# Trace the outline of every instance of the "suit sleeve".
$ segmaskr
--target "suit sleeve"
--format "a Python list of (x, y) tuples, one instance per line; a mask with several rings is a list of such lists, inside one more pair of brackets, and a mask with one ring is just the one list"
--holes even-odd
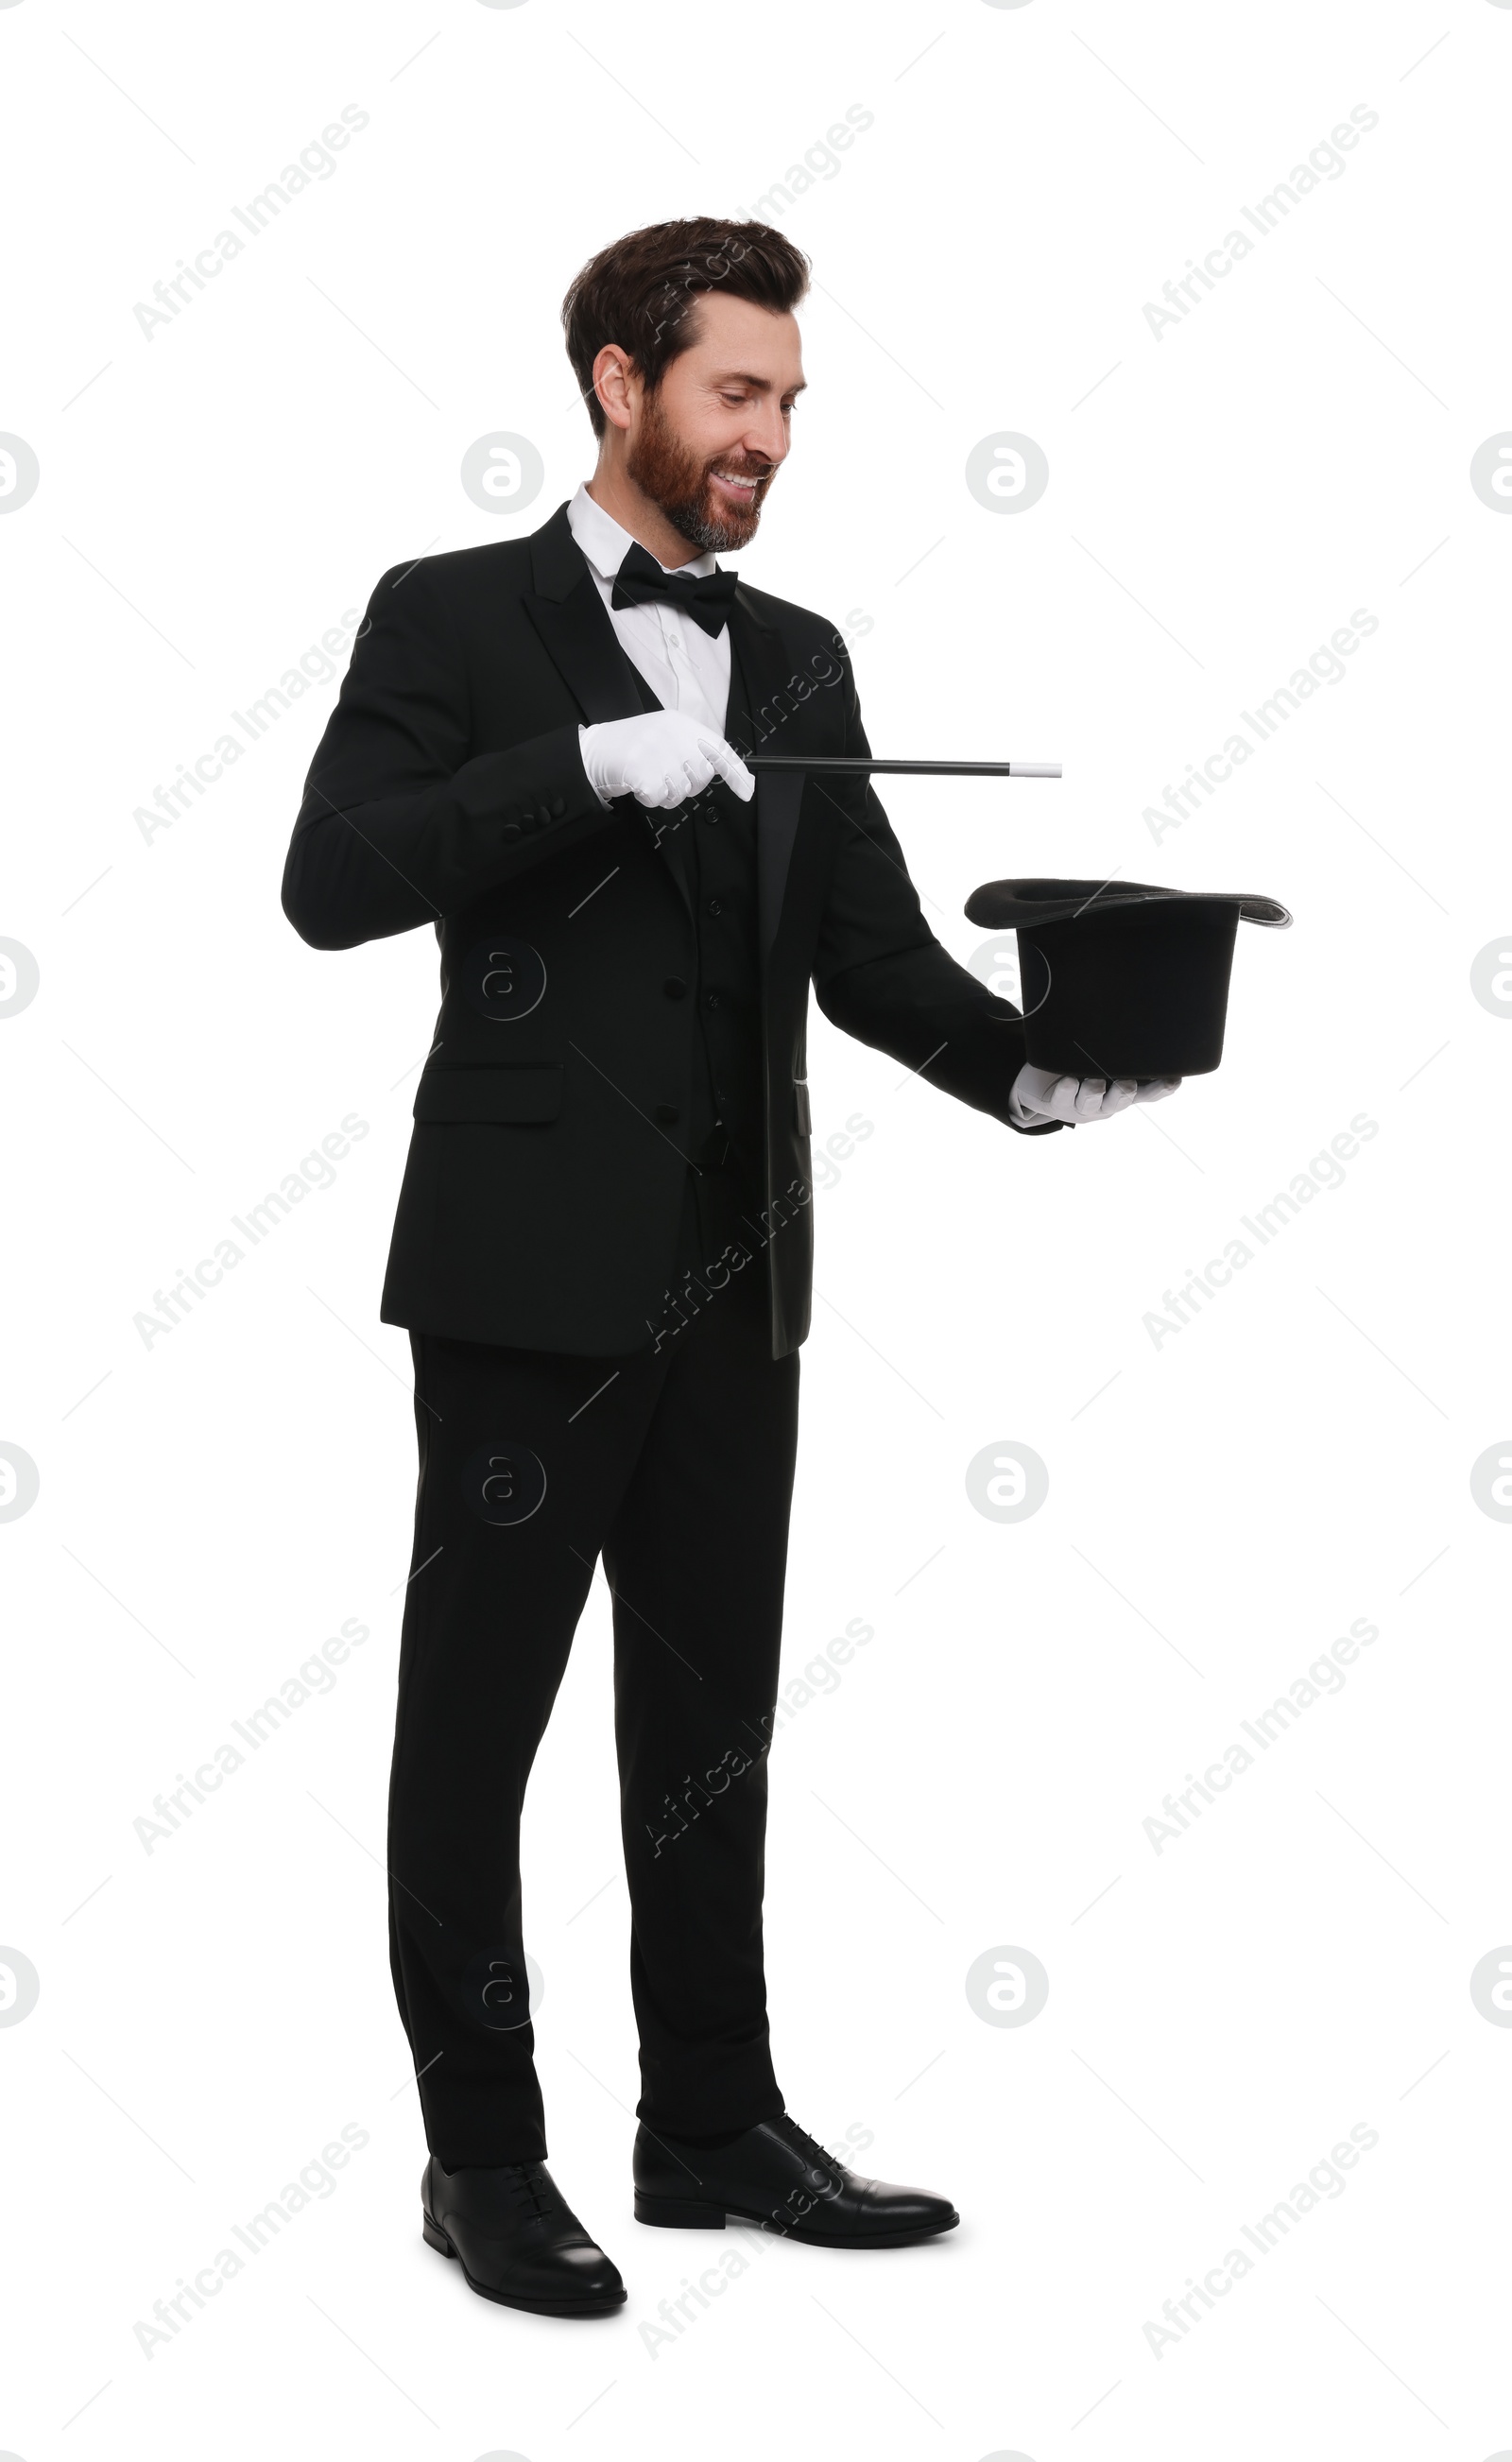
[[(829, 887), (813, 968), (814, 994), (825, 1015), (841, 1029), (917, 1070), (928, 1083), (1026, 1134), (1051, 1134), (1061, 1122), (1022, 1129), (1009, 1115), (1009, 1091), (1027, 1056), (1022, 1015), (953, 960), (928, 929), (900, 848), (874, 790), (826, 788), (813, 780), (808, 791), (828, 795), (840, 813), (838, 849)], [(860, 755), (870, 752), (848, 659), (845, 751)]]
[(618, 817), (600, 803), (583, 770), (576, 723), (554, 728), (503, 751), (471, 755), (468, 684), (463, 649), (431, 574), (422, 563), (386, 572), (373, 594), (339, 696), (311, 767), (281, 884), (284, 912), (303, 939), (316, 948), (344, 948), (431, 923)]

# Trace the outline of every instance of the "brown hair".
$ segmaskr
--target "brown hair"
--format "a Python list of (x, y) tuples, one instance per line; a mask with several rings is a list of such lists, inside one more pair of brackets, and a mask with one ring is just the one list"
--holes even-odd
[(782, 232), (758, 222), (731, 223), (702, 217), (651, 226), (627, 234), (594, 255), (572, 279), (561, 310), (567, 350), (596, 436), (603, 437), (608, 422), (594, 387), (594, 361), (611, 342), (626, 350), (648, 391), (655, 392), (668, 365), (699, 337), (691, 311), (699, 294), (718, 289), (779, 313), (793, 311), (809, 288), (810, 261)]

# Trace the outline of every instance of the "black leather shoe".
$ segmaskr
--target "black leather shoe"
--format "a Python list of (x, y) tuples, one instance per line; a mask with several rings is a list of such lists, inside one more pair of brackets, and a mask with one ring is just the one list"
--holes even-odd
[(468, 2287), (488, 2300), (538, 2314), (578, 2317), (607, 2313), (626, 2302), (627, 2294), (617, 2268), (591, 2238), (565, 2201), (542, 2161), (529, 2161), (498, 2167), (466, 2167), (448, 2174), (432, 2154), (421, 2178), (422, 2234), (428, 2245), (460, 2261)]
[(699, 2147), (638, 2127), (634, 2149), (635, 2214), (639, 2222), (662, 2227), (721, 2229), (729, 2214), (805, 2242), (831, 2247), (896, 2247), (929, 2238), (957, 2226), (961, 2218), (948, 2199), (922, 2191), (862, 2178), (840, 2164), (788, 2115), (758, 2124), (721, 2149)]

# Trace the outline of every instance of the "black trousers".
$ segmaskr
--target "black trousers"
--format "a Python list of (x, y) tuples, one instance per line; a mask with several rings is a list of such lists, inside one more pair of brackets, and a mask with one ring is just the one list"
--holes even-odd
[(520, 1818), (527, 1783), (600, 1554), (614, 1597), (616, 1725), (624, 1857), (632, 1904), (631, 1979), (640, 2044), (640, 2118), (672, 2135), (739, 2129), (783, 2110), (768, 2049), (762, 1934), (767, 1762), (774, 1712), (798, 1403), (798, 1355), (771, 1359), (765, 1254), (737, 1225), (748, 1209), (724, 1175), (689, 1182), (681, 1253), (702, 1261), (697, 1294), (671, 1309), (642, 1352), (601, 1359), (508, 1350), (412, 1333), (420, 1469), (412, 1569), (403, 1621), (389, 1817), (390, 1945), (395, 1989), (418, 2075), (428, 2145), (446, 2170), (543, 2156), (548, 2149), (528, 2010), (519, 1866)]

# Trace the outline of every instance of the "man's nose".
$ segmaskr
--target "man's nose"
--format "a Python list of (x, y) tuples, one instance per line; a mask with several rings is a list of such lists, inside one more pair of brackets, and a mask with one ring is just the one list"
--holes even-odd
[(742, 450), (752, 460), (761, 460), (775, 467), (786, 458), (790, 443), (780, 409), (774, 404), (757, 414), (753, 423), (745, 432), (742, 440)]

